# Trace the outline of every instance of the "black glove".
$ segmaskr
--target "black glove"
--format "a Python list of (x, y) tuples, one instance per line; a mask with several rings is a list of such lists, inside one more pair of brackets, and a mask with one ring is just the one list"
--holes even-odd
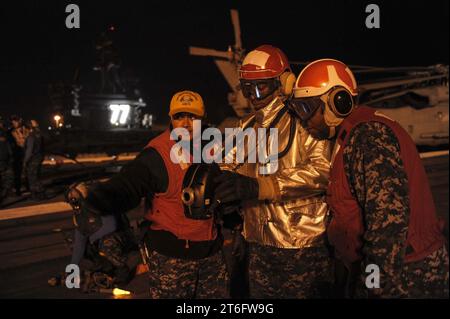
[[(234, 214), (234, 213), (238, 214), (241, 208), (241, 201), (239, 200), (236, 201), (228, 202), (220, 205), (218, 209), (218, 211), (221, 215), (225, 216), (226, 215)], [(220, 198), (219, 201), (221, 201)]]
[(227, 171), (223, 171), (222, 174), (215, 179), (216, 185), (215, 196), (221, 203), (225, 203), (234, 201), (239, 200), (249, 200), (258, 198), (259, 189), (259, 185), (256, 178), (248, 177), (240, 174)]
[(66, 200), (72, 207), (74, 213), (73, 218), (74, 225), (77, 227), (81, 234), (88, 237), (100, 229), (102, 225), (101, 212), (96, 209), (86, 200), (87, 194), (87, 187), (83, 183), (79, 183), (81, 184), (72, 185), (66, 194)]

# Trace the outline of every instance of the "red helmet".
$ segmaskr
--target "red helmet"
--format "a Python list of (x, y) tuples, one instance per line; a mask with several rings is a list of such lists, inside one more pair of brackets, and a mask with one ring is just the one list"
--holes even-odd
[[(301, 72), (296, 81), (293, 89), (294, 95), (289, 106), (303, 121), (307, 121), (324, 102), (325, 104), (324, 115), (325, 123), (330, 127), (337, 127), (343, 120), (343, 118), (349, 115), (355, 107), (355, 98), (358, 94), (356, 81), (353, 74), (347, 65), (337, 60), (331, 59), (321, 59), (308, 64)], [(330, 137), (333, 137), (335, 131), (330, 132)]]
[(310, 97), (322, 95), (334, 87), (338, 87), (339, 86), (345, 88), (352, 96), (356, 96), (358, 94), (356, 80), (351, 70), (343, 63), (337, 60), (331, 59), (320, 59), (309, 64), (303, 69), (298, 77), (293, 89), (295, 98), (299, 98)]
[(244, 59), (241, 67), (239, 71), (239, 78), (246, 80), (254, 80), (278, 77), (286, 71), (292, 72), (286, 55), (279, 49), (270, 45), (261, 45), (254, 50), (248, 53)]

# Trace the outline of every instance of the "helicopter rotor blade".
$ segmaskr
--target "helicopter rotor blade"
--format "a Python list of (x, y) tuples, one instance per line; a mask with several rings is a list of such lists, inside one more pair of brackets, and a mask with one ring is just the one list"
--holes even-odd
[(359, 85), (359, 91), (363, 92), (371, 90), (376, 90), (405, 85), (412, 84), (446, 78), (446, 75), (432, 75), (434, 76), (420, 77), (414, 77), (399, 79), (388, 81), (380, 81)]
[(189, 51), (190, 55), (203, 56), (207, 56), (223, 58), (229, 59), (230, 55), (228, 51), (220, 51), (213, 49), (204, 48), (191, 46), (190, 48), (189, 46)]
[(242, 48), (241, 33), (239, 18), (239, 14), (237, 10), (236, 9), (232, 9), (230, 10), (231, 14), (231, 18), (233, 26), (235, 39), (235, 47), (236, 49), (240, 49)]

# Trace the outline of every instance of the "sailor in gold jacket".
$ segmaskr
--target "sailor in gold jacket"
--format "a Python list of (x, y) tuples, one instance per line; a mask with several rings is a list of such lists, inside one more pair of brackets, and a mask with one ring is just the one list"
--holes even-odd
[[(328, 211), (325, 201), (325, 191), (328, 183), (330, 148), (327, 141), (319, 141), (311, 137), (301, 126), (299, 121), (290, 115), (284, 103), (292, 88), (295, 77), (291, 71), (286, 57), (282, 51), (272, 46), (263, 45), (248, 54), (244, 60), (239, 73), (243, 93), (255, 109), (255, 113), (240, 122), (240, 129), (255, 128), (278, 129), (278, 160), (266, 165), (249, 161), (252, 152), (259, 152), (245, 144), (244, 162), (238, 160), (236, 146), (226, 153), (221, 169), (225, 172), (217, 179), (216, 198), (224, 205), (240, 205), (244, 220), (243, 230), (242, 234), (249, 245), (249, 277), (251, 298), (315, 298), (323, 296), (331, 281), (331, 272), (330, 259), (324, 242), (325, 224)], [(258, 144), (261, 138), (268, 138), (267, 146), (273, 142), (272, 135), (257, 136)]]

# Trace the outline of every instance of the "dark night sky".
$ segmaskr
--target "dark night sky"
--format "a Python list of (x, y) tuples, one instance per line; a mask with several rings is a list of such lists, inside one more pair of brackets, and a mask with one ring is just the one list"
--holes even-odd
[[(93, 62), (93, 41), (97, 33), (110, 25), (116, 26), (115, 39), (121, 53), (123, 65), (132, 70), (141, 78), (141, 85), (144, 96), (153, 113), (164, 119), (172, 93), (182, 89), (198, 90), (204, 97), (211, 120), (217, 123), (223, 117), (232, 113), (226, 102), (227, 85), (211, 58), (188, 56), (188, 45), (202, 46), (223, 50), (234, 41), (229, 9), (234, 8), (239, 10), (244, 49), (250, 50), (263, 43), (273, 44), (284, 50), (290, 59), (304, 61), (327, 57), (340, 59), (349, 64), (387, 66), (430, 65), (440, 63), (448, 64), (449, 44), (449, 0), (407, 1), (216, 1), (35, 1), (29, 0), (7, 4), (3, 0), (0, 5), (0, 35), (2, 40), (0, 54), (0, 115), (5, 117), (17, 113), (25, 117), (36, 117), (42, 120), (50, 119), (45, 111), (48, 106), (47, 86), (50, 81), (70, 80), (77, 66), (87, 71)], [(81, 12), (81, 28), (69, 30), (65, 26), (65, 6), (70, 3), (79, 4)], [(365, 7), (371, 3), (379, 4), (381, 11), (381, 29), (366, 29), (365, 24)]]

